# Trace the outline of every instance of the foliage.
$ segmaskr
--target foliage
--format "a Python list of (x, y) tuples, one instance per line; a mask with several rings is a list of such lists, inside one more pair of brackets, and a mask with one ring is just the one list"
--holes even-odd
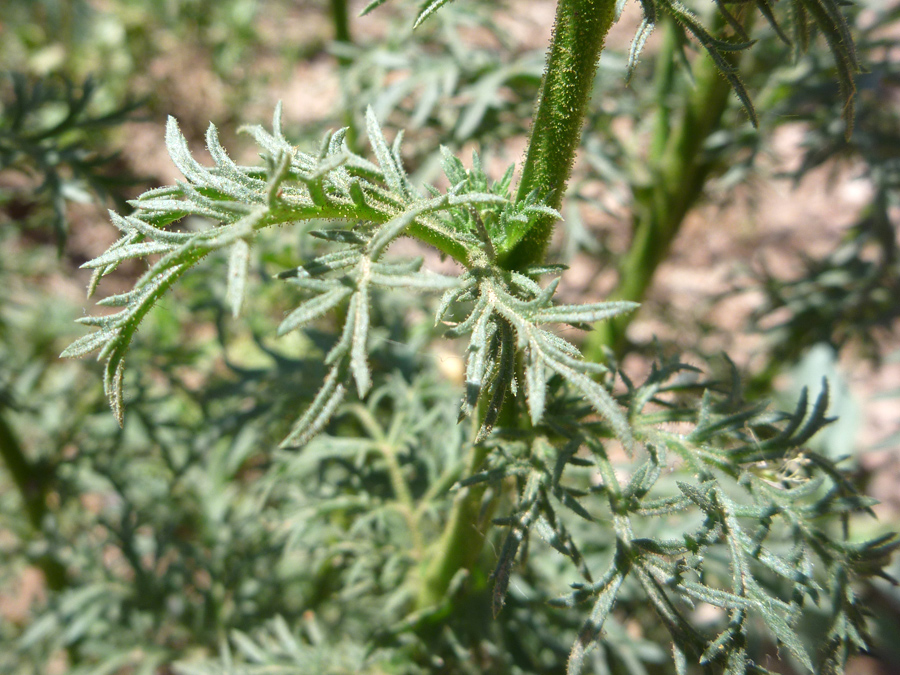
[(52, 207), (51, 221), (60, 253), (64, 247), (67, 233), (66, 201), (90, 202), (92, 198), (85, 192), (90, 189), (100, 201), (117, 192), (114, 188), (129, 183), (129, 178), (113, 176), (109, 168), (116, 156), (87, 149), (99, 145), (97, 138), (104, 130), (123, 123), (140, 104), (130, 103), (103, 113), (93, 112), (94, 82), (89, 78), (79, 88), (67, 80), (57, 84), (48, 79), (31, 82), (22, 74), (11, 74), (10, 98), (3, 100), (0, 112), (0, 171), (15, 172), (40, 181), (39, 185), (0, 193), (7, 211), (29, 211), (36, 204), (16, 203), (27, 199)]
[[(0, 410), (11, 431), (42, 429), (15, 439), (32, 477), (45, 467), (48, 475), (29, 524), (16, 521), (14, 499), (0, 502), (4, 528), (16, 533), (6, 555), (59, 573), (58, 585), (22, 626), (0, 625), (14, 649), (0, 657), (0, 668), (21, 674), (62, 662), (72, 673), (537, 673), (593, 671), (615, 673), (767, 673), (773, 650), (795, 672), (840, 673), (851, 655), (868, 647), (867, 611), (857, 589), (883, 572), (899, 543), (893, 534), (849, 535), (875, 501), (858, 493), (840, 464), (809, 449), (810, 438), (829, 421), (827, 391), (785, 413), (743, 399), (736, 368), (727, 382), (659, 354), (643, 381), (633, 381), (614, 359), (584, 358), (576, 332), (626, 316), (638, 306), (627, 298), (577, 305), (555, 300), (564, 268), (545, 259), (580, 139), (603, 37), (616, 16), (613, 2), (562, 0), (521, 180), (515, 184), (513, 166), (495, 181), (476, 152), (467, 165), (447, 146), (437, 152), (444, 177), (421, 187), (407, 172), (401, 132), (389, 143), (372, 108), (364, 116), (371, 157), (361, 147), (355, 110), (344, 111), (350, 128), (326, 134), (316, 151), (303, 152), (286, 137), (279, 105), (271, 127), (246, 126), (261, 161), (249, 166), (232, 160), (211, 124), (205, 138), (211, 164), (201, 162), (173, 117), (166, 126), (166, 146), (184, 180), (133, 199), (131, 214), (110, 213), (121, 239), (88, 262), (91, 294), (116, 270), (132, 284), (98, 301), (113, 312), (77, 320), (95, 330), (69, 344), (64, 357), (99, 353), (110, 417), (83, 361), (65, 361), (62, 381), (28, 377), (29, 360), (7, 367), (15, 384)], [(459, 53), (453, 21), (427, 48), (393, 43), (384, 54), (405, 53), (400, 68), (432, 62), (430, 73), (459, 72), (451, 86), (413, 76), (384, 93), (379, 47), (353, 45), (345, 25), (336, 48), (347, 89), (382, 93), (382, 105), (456, 143), (513, 132), (535, 74), (531, 61)], [(675, 132), (668, 153), (688, 168), (708, 158), (706, 141), (720, 126), (730, 85), (753, 115), (733, 54), (749, 47), (747, 16), (756, 8), (779, 30), (767, 2), (720, 5), (711, 29), (680, 3), (645, 2), (645, 22), (621, 71), (631, 70), (656, 16), (668, 15), (663, 56), (683, 56), (689, 32), (709, 54), (681, 122), (665, 115), (658, 129)], [(830, 0), (797, 0), (791, 20), (800, 38), (812, 20), (836, 54), (838, 89), (852, 93), (843, 75), (856, 64), (844, 17)], [(435, 99), (475, 91), (471, 124), (456, 126)], [(449, 9), (442, 1), (421, 3), (415, 22), (423, 31)], [(18, 333), (32, 332), (3, 301), (0, 317)], [(713, 171), (690, 174), (694, 200)], [(594, 21), (599, 33), (579, 34), (579, 18)], [(498, 132), (491, 108), (514, 122)], [(693, 116), (715, 98), (715, 116)], [(409, 257), (407, 238), (418, 240), (420, 257)], [(29, 506), (27, 480), (18, 491)]]
[(509, 41), (500, 27), (484, 12), (462, 5), (453, 5), (411, 34), (407, 18), (403, 16), (386, 39), (369, 44), (337, 44), (333, 51), (347, 62), (341, 72), (343, 96), (349, 101), (367, 101), (379, 119), (417, 133), (417, 145), (425, 147), (427, 129), (434, 129), (439, 142), (454, 148), (473, 138), (490, 147), (495, 139), (526, 132), (523, 120), (530, 112), (533, 94), (539, 85), (543, 66), (543, 54), (531, 50), (523, 52), (514, 48), (500, 51), (466, 39), (464, 30), (483, 30), (492, 40), (503, 44)]
[[(799, 52), (805, 52), (809, 48), (811, 31), (814, 26), (825, 38), (834, 57), (838, 79), (845, 106), (845, 121), (852, 125), (853, 113), (854, 73), (859, 70), (859, 63), (848, 23), (840, 9), (840, 3), (830, 0), (793, 0), (792, 10), (788, 15), (790, 28), (785, 30), (776, 16), (769, 0), (752, 0), (736, 3), (740, 5), (736, 16), (728, 7), (726, 2), (715, 1), (716, 9), (738, 39), (724, 40), (714, 37), (696, 13), (682, 3), (671, 0), (640, 0), (643, 19), (636, 32), (629, 54), (629, 72), (633, 71), (640, 55), (651, 33), (664, 16), (677, 24), (680, 37), (679, 49), (683, 50), (688, 34), (695, 39), (711, 58), (722, 75), (736, 92), (755, 126), (757, 119), (755, 108), (734, 64), (726, 57), (728, 53), (743, 50), (752, 46), (752, 42), (742, 21), (749, 6), (760, 12), (781, 40), (795, 48)], [(435, 0), (421, 3), (413, 26), (418, 27), (452, 0)], [(363, 11), (363, 15), (384, 4), (388, 0), (372, 0)], [(620, 14), (626, 0), (616, 0), (616, 11)], [(597, 12), (600, 4), (590, 3), (585, 7)]]
[[(789, 363), (814, 344), (822, 342), (839, 349), (853, 341), (863, 347), (868, 355), (877, 358), (878, 334), (888, 330), (898, 315), (896, 300), (900, 278), (896, 216), (891, 213), (900, 201), (900, 168), (897, 151), (900, 146), (900, 117), (892, 107), (883, 105), (898, 91), (900, 71), (885, 49), (888, 42), (877, 33), (897, 25), (900, 11), (881, 10), (858, 38), (859, 52), (867, 57), (867, 72), (858, 76), (859, 108), (852, 134), (847, 138), (823, 112), (833, 107), (834, 85), (817, 78), (802, 77), (785, 84), (792, 92), (783, 105), (799, 111), (811, 123), (805, 139), (803, 160), (791, 177), (798, 182), (831, 159), (850, 167), (871, 185), (872, 191), (859, 221), (850, 226), (838, 247), (821, 258), (804, 260), (805, 271), (798, 279), (783, 280), (764, 270), (760, 281), (768, 302), (757, 310), (753, 320), (771, 334), (772, 363)], [(786, 320), (773, 325), (771, 318), (779, 309), (789, 309)], [(823, 68), (815, 63), (810, 69), (821, 72)]]

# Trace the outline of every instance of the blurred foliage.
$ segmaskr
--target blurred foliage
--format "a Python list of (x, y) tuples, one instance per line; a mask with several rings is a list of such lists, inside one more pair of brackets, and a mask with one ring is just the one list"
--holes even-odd
[(418, 144), (432, 146), (437, 141), (455, 148), (472, 139), (484, 145), (527, 131), (527, 122), (543, 70), (543, 53), (539, 50), (517, 50), (504, 31), (487, 12), (462, 5), (437, 14), (433, 21), (414, 31), (404, 20), (383, 40), (351, 46), (337, 44), (333, 50), (349, 63), (343, 73), (342, 91), (351, 108), (361, 113), (364, 108), (360, 101), (371, 105), (378, 118), (398, 127), (410, 130), (434, 129), (434, 135), (419, 133)]
[[(210, 64), (219, 77), (231, 77), (251, 52), (264, 47), (262, 35), (257, 31), (258, 4), (247, 0), (165, 0), (161, 2), (94, 3), (83, 0), (11, 0), (4, 4), (3, 45), (0, 49), (0, 64), (17, 64), (17, 69), (36, 76), (59, 74), (78, 80), (92, 74), (105, 85), (108, 94), (119, 96), (126, 92), (133, 92), (134, 78), (154, 59), (179, 42), (194, 46), (210, 58)], [(264, 12), (276, 10), (285, 3), (274, 0), (265, 3)]]
[[(69, 81), (36, 80), (31, 82), (22, 74), (12, 74), (8, 86), (0, 90), (0, 197), (0, 214), (24, 227), (29, 223), (43, 225), (50, 220), (60, 254), (64, 248), (67, 234), (66, 202), (88, 203), (118, 197), (119, 206), (125, 204), (120, 196), (122, 188), (136, 182), (116, 166), (117, 155), (104, 152), (109, 130), (127, 120), (140, 104), (130, 103), (106, 112), (93, 112), (94, 82), (89, 78), (78, 88)], [(49, 217), (43, 211), (48, 208), (53, 212)], [(25, 180), (16, 180), (13, 174), (18, 174)]]
[(764, 269), (760, 282), (767, 296), (766, 303), (755, 312), (753, 320), (770, 334), (772, 362), (780, 364), (791, 363), (814, 344), (825, 343), (839, 350), (851, 342), (860, 347), (868, 358), (878, 359), (881, 352), (879, 341), (892, 331), (900, 315), (900, 257), (898, 253), (900, 194), (900, 112), (891, 102), (900, 100), (900, 61), (896, 57), (890, 31), (900, 25), (900, 7), (876, 10), (857, 40), (858, 49), (867, 62), (867, 71), (856, 78), (858, 94), (856, 122), (849, 138), (832, 116), (836, 108), (834, 85), (827, 80), (828, 68), (814, 61), (815, 54), (783, 85), (786, 96), (780, 108), (796, 111), (794, 120), (807, 122), (801, 162), (790, 178), (798, 182), (814, 170), (825, 165), (852, 172), (855, 180), (864, 181), (870, 194), (858, 222), (849, 227), (838, 247), (820, 258), (804, 257), (802, 274), (792, 279), (781, 279)]
[[(301, 449), (275, 449), (322, 383), (340, 322), (325, 317), (276, 341), (270, 337), (295, 306), (272, 275), (327, 253), (329, 242), (304, 236), (328, 223), (281, 229), (257, 243), (244, 280), (254, 300), (242, 325), (232, 321), (227, 254), (212, 258), (202, 272), (187, 276), (146, 319), (129, 356), (135, 375), (126, 384), (130, 412), (120, 430), (106, 407), (97, 364), (55, 358), (78, 333), (71, 321), (84, 311), (54, 279), (77, 276), (71, 262), (22, 232), (19, 218), (0, 234), (0, 420), (7, 421), (30, 468), (41, 475), (38, 525), (22, 517), (22, 497), (0, 471), (0, 587), (16, 592), (25, 565), (62, 565), (63, 586), (36, 596), (20, 615), (0, 614), (0, 671), (14, 675), (51, 672), (168, 675), (295, 673), (554, 673), (580, 644), (586, 672), (638, 675), (673, 672), (669, 630), (688, 655), (710, 657), (704, 672), (757, 665), (801, 670), (808, 659), (823, 673), (864, 638), (867, 612), (875, 611), (876, 650), (896, 643), (896, 590), (880, 578), (870, 585), (894, 547), (884, 524), (859, 526), (873, 502), (857, 493), (843, 467), (809, 449), (809, 435), (826, 422), (826, 398), (783, 413), (743, 401), (736, 381), (709, 379), (676, 361), (658, 358), (646, 381), (633, 384), (613, 366), (601, 380), (620, 383), (616, 396), (646, 449), (631, 458), (605, 439), (612, 431), (562, 378), (549, 376), (545, 422), (492, 436), (488, 465), (461, 485), (476, 428), (457, 422), (466, 354), (434, 352), (433, 302), (410, 294), (372, 290), (369, 340), (372, 389), (364, 402), (343, 402), (320, 436)], [(124, 198), (120, 183), (108, 180), (109, 137), (97, 129), (125, 118), (129, 96), (150, 93), (149, 111), (169, 111), (178, 94), (141, 77), (148, 62), (185, 44), (225, 84), (227, 125), (271, 80), (245, 76), (255, 58), (320, 54), (327, 39), (286, 46), (265, 32), (287, 15), (290, 3), (195, 0), (113, 3), (9, 0), (2, 9), (0, 64), (28, 73), (0, 117), (3, 164), (34, 179), (3, 204), (36, 203), (26, 227), (56, 228), (69, 196)], [(773, 362), (783, 368), (808, 344), (862, 342), (874, 357), (881, 353), (873, 328), (891, 325), (896, 313), (896, 114), (886, 101), (898, 85), (890, 41), (862, 32), (857, 124), (847, 140), (832, 55), (815, 47), (792, 67), (772, 28), (767, 28), (743, 77), (765, 126), (772, 116), (801, 111), (809, 129), (803, 170), (849, 157), (875, 187), (873, 202), (836, 252), (808, 263), (803, 280), (764, 279), (770, 304), (757, 321), (784, 307), (789, 318), (773, 330)], [(524, 133), (543, 65), (539, 53), (520, 50), (491, 19), (490, 3), (455, 2), (410, 33), (412, 2), (391, 15), (384, 41), (351, 32), (352, 42), (327, 47), (340, 60), (345, 124), (360, 130), (367, 103), (392, 127), (418, 130), (404, 157), (423, 179), (438, 165), (437, 145), (490, 144)], [(642, 134), (652, 127), (660, 64), (640, 64), (623, 90), (629, 55), (604, 53), (582, 150), (590, 169), (573, 185), (568, 250), (610, 258), (578, 220), (577, 202), (595, 200), (597, 179), (627, 202), (648, 180)], [(496, 521), (475, 574), (455, 577), (442, 604), (417, 609), (417, 585), (453, 505), (452, 495), (483, 488), (481, 522)], [(748, 178), (762, 143), (737, 105), (730, 106), (723, 127), (701, 148), (713, 179), (726, 188)], [(683, 73), (662, 105), (675, 114), (692, 81)], [(78, 83), (93, 72), (84, 86), (35, 84), (35, 75), (58, 74)], [(725, 664), (713, 647), (728, 644), (733, 663)], [(869, 541), (844, 538), (849, 523)], [(795, 640), (788, 624), (803, 609)], [(693, 56), (682, 39), (679, 59)], [(875, 27), (898, 17), (879, 14)], [(325, 12), (323, 2), (300, 11)]]

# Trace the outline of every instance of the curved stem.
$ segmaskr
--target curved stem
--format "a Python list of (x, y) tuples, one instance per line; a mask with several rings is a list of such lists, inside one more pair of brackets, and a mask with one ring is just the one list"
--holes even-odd
[[(541, 197), (549, 197), (547, 204), (558, 209), (561, 204), (580, 140), (583, 122), (599, 58), (608, 31), (615, 19), (615, 0), (559, 0), (547, 64), (536, 107), (531, 137), (516, 198), (522, 200), (534, 191)], [(521, 269), (527, 265), (542, 262), (555, 224), (553, 217), (544, 217), (535, 222), (522, 239), (500, 262), (506, 269)]]

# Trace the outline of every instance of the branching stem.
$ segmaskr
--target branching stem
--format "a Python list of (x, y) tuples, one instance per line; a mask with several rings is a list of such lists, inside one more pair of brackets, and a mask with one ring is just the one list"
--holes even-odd
[[(480, 558), (491, 516), (481, 513), (486, 484), (483, 483), (460, 490), (454, 501), (451, 514), (429, 564), (424, 570), (418, 601), (418, 609), (425, 609), (435, 606), (444, 600), (451, 582), (460, 569), (472, 570)], [(489, 451), (482, 445), (474, 444), (471, 449), (466, 475), (471, 475), (477, 471), (484, 461)], [(474, 426), (473, 435), (478, 430)]]
[(384, 431), (369, 409), (360, 403), (351, 407), (355, 415), (375, 442), (375, 446), (387, 465), (388, 474), (392, 489), (397, 500), (397, 508), (406, 520), (417, 556), (421, 557), (424, 551), (424, 544), (419, 526), (420, 515), (416, 508), (414, 499), (397, 456), (398, 445), (393, 435), (385, 435)]
[[(547, 60), (547, 64), (536, 108), (531, 138), (516, 199), (522, 200), (535, 191), (542, 196), (549, 195), (548, 206), (559, 208), (580, 140), (584, 117), (599, 57), (608, 31), (615, 19), (615, 0), (560, 0)], [(431, 563), (424, 572), (419, 598), (419, 609), (435, 606), (445, 597), (451, 581), (460, 569), (473, 569), (480, 557), (490, 521), (483, 512), (484, 485), (478, 485), (462, 489), (457, 496), (449, 519)], [(500, 263), (508, 269), (520, 269), (543, 260), (556, 219), (543, 216)], [(477, 444), (473, 446), (466, 475), (470, 475), (479, 469), (487, 455), (487, 449)], [(486, 408), (479, 411), (475, 429), (479, 429), (486, 413)]]

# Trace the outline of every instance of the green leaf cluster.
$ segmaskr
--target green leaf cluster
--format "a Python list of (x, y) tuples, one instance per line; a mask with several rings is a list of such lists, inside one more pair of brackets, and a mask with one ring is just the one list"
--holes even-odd
[[(470, 410), (480, 395), (482, 381), (501, 351), (505, 374), (490, 389), (494, 398), (491, 416), (495, 418), (506, 391), (515, 387), (508, 367), (517, 349), (524, 352), (531, 363), (526, 375), (533, 396), (532, 419), (540, 419), (545, 366), (578, 383), (603, 414), (616, 414), (605, 392), (588, 378), (589, 366), (579, 362), (576, 348), (535, 325), (546, 322), (579, 324), (611, 316), (634, 307), (628, 303), (554, 307), (551, 302), (556, 283), (543, 290), (525, 275), (500, 269), (492, 262), (516, 245), (538, 217), (559, 216), (532, 196), (517, 202), (510, 197), (511, 168), (500, 181), (489, 184), (476, 154), (472, 171), (445, 150), (444, 169), (450, 185), (445, 194), (431, 187), (431, 198), (421, 195), (403, 172), (399, 136), (389, 147), (372, 112), (368, 117), (368, 131), (377, 165), (348, 150), (343, 131), (326, 137), (317, 156), (298, 152), (282, 136), (278, 109), (272, 135), (258, 126), (246, 129), (262, 148), (266, 167), (238, 167), (226, 154), (212, 125), (207, 134), (207, 146), (216, 164), (205, 168), (193, 158), (173, 118), (167, 126), (167, 146), (187, 182), (150, 191), (133, 202), (136, 211), (128, 217), (110, 214), (122, 236), (108, 251), (83, 265), (95, 271), (90, 290), (125, 260), (159, 255), (130, 291), (102, 299), (100, 305), (124, 308), (114, 314), (80, 319), (80, 323), (99, 328), (66, 348), (62, 356), (77, 357), (99, 350), (99, 359), (105, 362), (104, 386), (117, 419), (122, 423), (124, 358), (140, 322), (177, 279), (213, 251), (229, 250), (227, 302), (236, 316), (242, 304), (250, 255), (249, 245), (260, 230), (271, 225), (314, 219), (335, 218), (356, 223), (352, 228), (312, 232), (313, 236), (335, 243), (337, 249), (279, 276), (313, 295), (285, 318), (278, 331), (283, 335), (347, 304), (341, 337), (325, 358), (331, 369), (317, 397), (285, 442), (303, 444), (323, 427), (345, 394), (344, 380), (351, 374), (361, 397), (372, 387), (367, 361), (370, 293), (376, 287), (439, 290), (460, 285), (445, 295), (437, 320), (458, 304), (477, 298), (474, 311), (455, 333), (473, 327), (470, 363), (471, 386), (476, 393), (466, 404)], [(393, 240), (412, 233), (470, 268), (459, 280), (420, 271), (421, 261), (382, 262), (383, 255)], [(215, 220), (219, 224), (196, 231), (176, 231), (168, 226), (190, 215)], [(507, 326), (496, 345), (491, 347), (498, 320)]]
[[(849, 580), (882, 574), (880, 566), (900, 544), (892, 535), (857, 544), (833, 539), (823, 527), (829, 517), (846, 518), (851, 512), (869, 509), (874, 501), (858, 495), (830, 460), (804, 449), (809, 438), (826, 423), (827, 389), (810, 407), (804, 395), (793, 414), (772, 414), (764, 406), (748, 407), (737, 398), (737, 388), (717, 395), (715, 383), (676, 379), (684, 365), (666, 361), (641, 386), (631, 386), (619, 402), (627, 409), (635, 446), (643, 448), (625, 473), (604, 436), (621, 437), (610, 421), (592, 421), (593, 411), (576, 397), (557, 399), (543, 423), (524, 433), (506, 432), (492, 439), (488, 469), (467, 479), (464, 484), (515, 482), (519, 490), (513, 513), (495, 521), (509, 530), (495, 567), (494, 613), (502, 609), (520, 548), (532, 532), (569, 559), (584, 579), (552, 603), (560, 607), (592, 605), (569, 656), (569, 673), (579, 673), (591, 649), (604, 642), (605, 622), (620, 620), (621, 605), (632, 606), (635, 591), (645, 597), (672, 639), (677, 672), (687, 672), (686, 662), (699, 663), (717, 673), (771, 672), (751, 658), (748, 642), (753, 621), (760, 618), (775, 637), (808, 672), (840, 672), (849, 653), (865, 644), (865, 618), (858, 599), (847, 593)], [(814, 657), (797, 635), (797, 619), (813, 603), (828, 615), (828, 632)], [(598, 576), (591, 570), (598, 557), (585, 552), (591, 528), (611, 529), (614, 535)], [(692, 616), (702, 604), (713, 608), (718, 620), (700, 630)], [(705, 389), (699, 410), (680, 402), (691, 388)], [(664, 522), (675, 514), (681, 523), (675, 536)], [(677, 433), (666, 426), (665, 421), (679, 421)]]

